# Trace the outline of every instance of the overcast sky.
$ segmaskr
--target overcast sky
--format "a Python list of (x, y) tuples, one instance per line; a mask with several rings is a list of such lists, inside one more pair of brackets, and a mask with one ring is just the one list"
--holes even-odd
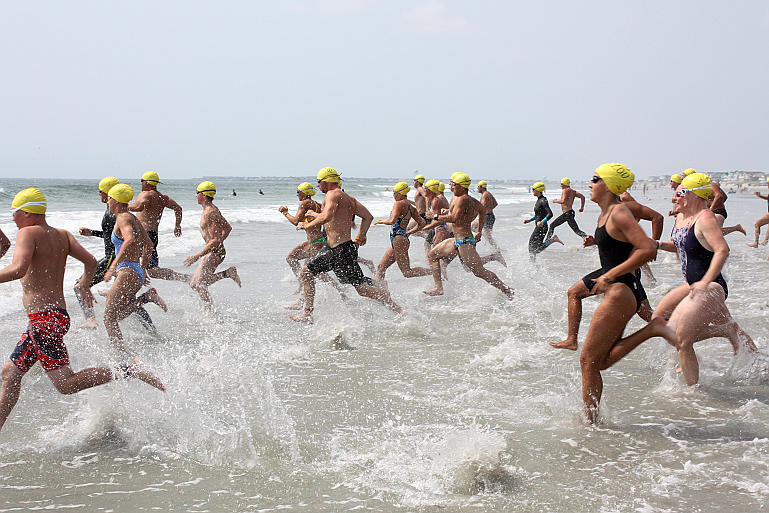
[(769, 1), (579, 1), (491, 2), (360, 0), (213, 2), (4, 0), (0, 5), (0, 177), (100, 178), (107, 175), (132, 178), (152, 169), (163, 178), (191, 178), (203, 176), (305, 176), (331, 165), (349, 177), (411, 177), (415, 169), (428, 176), (445, 177), (458, 170), (476, 179), (586, 178), (603, 162), (623, 162), (640, 177), (679, 172), (691, 166), (700, 171), (769, 170)]

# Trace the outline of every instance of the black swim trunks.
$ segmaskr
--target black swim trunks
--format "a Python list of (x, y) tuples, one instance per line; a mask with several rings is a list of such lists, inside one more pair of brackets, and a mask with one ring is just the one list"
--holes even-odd
[(369, 285), (373, 284), (372, 280), (364, 275), (357, 261), (358, 255), (357, 245), (352, 241), (347, 241), (333, 248), (327, 244), (323, 246), (319, 253), (307, 262), (307, 268), (315, 275), (325, 272), (333, 271), (339, 279), (341, 283), (350, 284), (357, 287), (364, 283)]
[(719, 214), (723, 216), (725, 220), (728, 217), (727, 212), (725, 208), (721, 208), (719, 209), (714, 209), (713, 212), (715, 214)]
[(147, 267), (147, 269), (155, 268), (159, 266), (159, 258), (157, 250), (158, 242), (159, 241), (157, 232), (148, 230), (147, 233), (154, 246), (150, 260), (150, 262)]

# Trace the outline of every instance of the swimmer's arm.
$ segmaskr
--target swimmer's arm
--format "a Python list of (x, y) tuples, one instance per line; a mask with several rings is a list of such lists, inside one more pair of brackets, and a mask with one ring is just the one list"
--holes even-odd
[(89, 308), (93, 308), (94, 299), (90, 289), (90, 284), (96, 270), (97, 264), (97, 260), (84, 248), (79, 244), (71, 233), (66, 231), (69, 242), (69, 255), (80, 261), (84, 264), (84, 272), (76, 286), (81, 295), (81, 300), (82, 304)]
[(181, 225), (182, 219), (182, 208), (176, 201), (169, 197), (165, 195), (166, 201), (166, 208), (170, 208), (174, 210), (175, 216), (175, 223), (174, 234), (176, 237), (180, 237), (182, 233)]
[(645, 263), (654, 259), (656, 254), (656, 242), (648, 237), (627, 208), (620, 209), (618, 205), (613, 213), (609, 222), (613, 224), (615, 228), (622, 232), (627, 240), (635, 247), (626, 261), (608, 271), (601, 277), (613, 282), (616, 278), (625, 274), (630, 273), (641, 267)]
[(300, 221), (305, 218), (305, 215), (308, 210), (307, 206), (300, 203), (300, 204), (294, 217), (289, 214), (287, 209), (283, 211), (284, 215), (289, 222), (296, 226)]
[(707, 271), (700, 281), (707, 284), (715, 280), (721, 272), (730, 252), (728, 245), (724, 238), (723, 233), (716, 220), (714, 215), (707, 212), (701, 216), (696, 225), (695, 232), (699, 231), (706, 243), (702, 245), (708, 250), (712, 249), (714, 254), (709, 267)]
[[(154, 244), (146, 232), (142, 225), (141, 230), (141, 237), (143, 242), (143, 246), (141, 259), (140, 266), (146, 270), (150, 263), (152, 252), (153, 254)], [(149, 278), (148, 276), (145, 272), (145, 277)]]
[(6, 252), (10, 249), (11, 245), (11, 243), (8, 237), (0, 230), (0, 257), (4, 256)]
[(140, 212), (144, 210), (147, 202), (145, 198), (141, 193), (134, 202), (128, 205), (128, 210), (131, 212)]
[(553, 218), (553, 213), (551, 209), (546, 199), (544, 202), (544, 207), (548, 213), (543, 221), (547, 222)]
[(17, 234), (13, 256), (11, 264), (0, 270), (0, 283), (17, 280), (22, 278), (27, 274), (34, 252), (36, 244), (33, 236), (29, 232), (31, 230), (20, 229)]
[(389, 218), (385, 220), (378, 220), (373, 224), (378, 225), (382, 224), (387, 225), (394, 225), (398, 217), (400, 217), (401, 211), (402, 209), (394, 207)]
[(581, 203), (579, 210), (579, 212), (583, 212), (584, 211), (585, 201), (585, 196), (582, 194), (576, 191), (575, 192), (575, 197), (580, 199)]
[(334, 217), (338, 207), (339, 198), (335, 195), (329, 201), (329, 194), (336, 191), (330, 191), (324, 200), (322, 206), (321, 213), (311, 221), (306, 223), (300, 223), (302, 226), (297, 225), (299, 230), (299, 228), (307, 230), (308, 229), (316, 226), (325, 224)]
[(419, 214), (416, 208), (413, 203), (409, 207), (412, 219), (417, 223), (416, 231), (423, 230), (427, 223)]
[(664, 225), (664, 217), (659, 213), (651, 209), (652, 215), (652, 220), (651, 218), (652, 226), (652, 238), (655, 240), (659, 240), (662, 234), (663, 229)]
[(554, 199), (553, 202), (555, 204), (560, 204), (565, 202), (567, 198), (567, 191), (565, 188), (562, 192), (562, 195), (560, 199)]
[(356, 199), (352, 198), (354, 205), (354, 214), (361, 218), (359, 233), (355, 240), (359, 247), (366, 244), (366, 234), (373, 220), (373, 215), (359, 202)]
[(477, 201), (476, 211), (478, 216), (478, 225), (477, 232), (475, 237), (477, 242), (481, 240), (482, 232), (483, 228), (485, 224), (486, 212), (484, 205)]
[[(117, 220), (116, 224), (122, 236), (124, 241), (119, 252), (118, 252), (108, 268), (108, 273), (115, 273), (118, 264), (125, 259), (125, 255), (128, 247), (132, 244), (135, 239), (134, 232), (134, 228), (130, 220), (123, 215), (120, 215)], [(105, 281), (109, 281), (106, 278)]]
[(769, 194), (768, 194), (765, 196), (760, 193), (760, 191), (755, 191), (755, 194), (760, 198), (765, 200), (769, 199)]

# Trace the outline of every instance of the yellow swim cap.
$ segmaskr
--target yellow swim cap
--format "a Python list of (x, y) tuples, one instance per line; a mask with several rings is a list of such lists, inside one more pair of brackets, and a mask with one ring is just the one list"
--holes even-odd
[(409, 185), (405, 182), (399, 182), (394, 186), (393, 191), (404, 196), (406, 196), (410, 189)]
[(205, 181), (200, 183), (197, 188), (197, 192), (200, 192), (208, 197), (213, 198), (216, 193), (216, 187), (214, 183), (210, 181)]
[(684, 176), (688, 176), (695, 173), (697, 172), (692, 168), (687, 168), (683, 173)]
[(673, 174), (671, 177), (670, 181), (680, 184), (682, 181), (682, 176), (679, 174)]
[(117, 184), (111, 188), (108, 194), (110, 198), (111, 198), (120, 203), (128, 204), (134, 196), (134, 192), (132, 188), (128, 185), (124, 184)]
[(535, 190), (542, 192), (546, 191), (545, 190), (545, 184), (542, 182), (537, 182), (532, 185), (532, 189)]
[(711, 180), (705, 173), (694, 173), (685, 177), (682, 181), (681, 186), (686, 189), (692, 192), (701, 198), (706, 199), (712, 193)]
[(297, 189), (297, 192), (301, 192), (305, 194), (310, 197), (315, 195), (316, 193), (315, 189), (314, 189), (313, 185), (308, 182), (304, 182), (299, 185)]
[(339, 174), (334, 168), (330, 167), (325, 167), (319, 171), (317, 175), (317, 180), (326, 182), (333, 183), (341, 184), (341, 178)]
[(161, 182), (159, 181), (159, 177), (157, 173), (152, 171), (147, 171), (149, 172), (145, 172), (142, 176), (142, 180), (151, 184), (156, 185)]
[(419, 174), (414, 177), (414, 180), (419, 182), (423, 184), (425, 183), (425, 178), (423, 175)]
[(111, 188), (119, 183), (118, 179), (114, 177), (104, 177), (99, 183), (99, 188), (100, 192), (108, 193)]
[(620, 195), (634, 184), (634, 174), (624, 165), (616, 163), (609, 163), (601, 166), (594, 171), (604, 182), (609, 190), (616, 195)]
[(570, 179), (567, 177), (563, 177), (560, 183), (567, 186), (570, 186)]
[(425, 188), (435, 193), (439, 192), (440, 190), (440, 183), (438, 180), (432, 179), (424, 183)]
[(457, 172), (452, 175), (452, 181), (456, 184), (464, 188), (469, 188), (471, 181), (470, 177), (466, 173)]
[(13, 213), (19, 210), (30, 213), (37, 214), (45, 214), (47, 209), (47, 201), (45, 196), (39, 189), (33, 188), (29, 188), (19, 192), (13, 199), (11, 212)]
[[(444, 192), (445, 188), (445, 184), (443, 182), (439, 182), (439, 190), (440, 192)], [(769, 183), (769, 180), (767, 180), (768, 181)]]
[(487, 182), (484, 180), (480, 180), (477, 185), (480, 187), (485, 188), (487, 188)]

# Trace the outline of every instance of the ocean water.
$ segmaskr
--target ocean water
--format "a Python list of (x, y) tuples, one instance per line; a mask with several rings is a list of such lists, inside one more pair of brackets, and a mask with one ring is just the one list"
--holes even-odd
[[(726, 339), (711, 339), (695, 346), (701, 361), (701, 388), (688, 388), (674, 370), (677, 360), (673, 349), (658, 338), (649, 341), (605, 373), (601, 424), (591, 427), (580, 424), (581, 389), (578, 353), (550, 348), (547, 342), (562, 340), (566, 332), (566, 289), (598, 265), (598, 256), (564, 225), (556, 231), (566, 244), (550, 247), (532, 265), (526, 249), (534, 198), (522, 187), (492, 182), (489, 189), (499, 201), (494, 235), (508, 263), (506, 268), (493, 261), (487, 267), (516, 289), (513, 301), (452, 263), (444, 297), (430, 298), (420, 292), (432, 287), (431, 277), (405, 279), (394, 265), (386, 274), (393, 297), (406, 311), (400, 316), (346, 288), (352, 300), (344, 302), (329, 286), (319, 283), (314, 326), (294, 324), (283, 307), (293, 301), (297, 283), (284, 258), (304, 238), (277, 210), (281, 204), (296, 209), (295, 187), (302, 177), (292, 180), (215, 180), (221, 193), (215, 200), (232, 225), (225, 265), (237, 265), (244, 287), (226, 279), (210, 287), (217, 311), (205, 313), (195, 293), (185, 284), (153, 280), (170, 312), (147, 306), (163, 338), (150, 337), (133, 318), (121, 323), (129, 352), (143, 357), (169, 387), (165, 394), (136, 381), (116, 382), (67, 397), (57, 393), (38, 365), (25, 376), (21, 397), (0, 435), (0, 512), (33, 510), (238, 512), (307, 511), (451, 512), (456, 511), (588, 511), (593, 512), (764, 511), (769, 500), (769, 420), (767, 248), (750, 249), (753, 221), (766, 212), (766, 202), (746, 193), (729, 196), (727, 225), (741, 223), (750, 233), (727, 235), (732, 251), (724, 271), (731, 288), (727, 306), (762, 351), (757, 357), (733, 356)], [(98, 200), (96, 181), (0, 180), (0, 204), (9, 207), (14, 193), (27, 186), (39, 186), (49, 197), (49, 223), (76, 232), (80, 226), (98, 228), (105, 207)], [(168, 212), (159, 227), (161, 264), (181, 271), (184, 258), (201, 247), (194, 181), (171, 181), (159, 187), (184, 206), (183, 236), (173, 237), (173, 216)], [(100, 322), (105, 301), (98, 297), (99, 330), (78, 331), (83, 316), (71, 290), (83, 267), (73, 260), (67, 267), (66, 294), (73, 327), (66, 339), (74, 369), (119, 361)], [(0, 284), (0, 355), (9, 355), (26, 325), (19, 283)], [(348, 180), (344, 186), (380, 219), (389, 215), (394, 180)], [(659, 286), (647, 289), (652, 305), (683, 280), (675, 255), (667, 253), (651, 264)], [(361, 256), (378, 262), (389, 243), (388, 226), (372, 226)], [(635, 197), (662, 213), (669, 209), (670, 188), (653, 188)], [(593, 232), (599, 208), (590, 201), (576, 219), (585, 231)], [(411, 265), (427, 265), (421, 238), (412, 238)], [(0, 228), (13, 239), (16, 231), (7, 208), (0, 209)], [(598, 299), (585, 299), (581, 341)], [(98, 258), (104, 250), (100, 239), (77, 237)], [(560, 190), (552, 183), (546, 193), (552, 205)], [(492, 251), (483, 242), (478, 248), (482, 256)], [(644, 325), (636, 316), (627, 330)], [(12, 249), (0, 262), (10, 264)], [(665, 238), (673, 224), (666, 218)], [(587, 195), (585, 183), (574, 186)]]

